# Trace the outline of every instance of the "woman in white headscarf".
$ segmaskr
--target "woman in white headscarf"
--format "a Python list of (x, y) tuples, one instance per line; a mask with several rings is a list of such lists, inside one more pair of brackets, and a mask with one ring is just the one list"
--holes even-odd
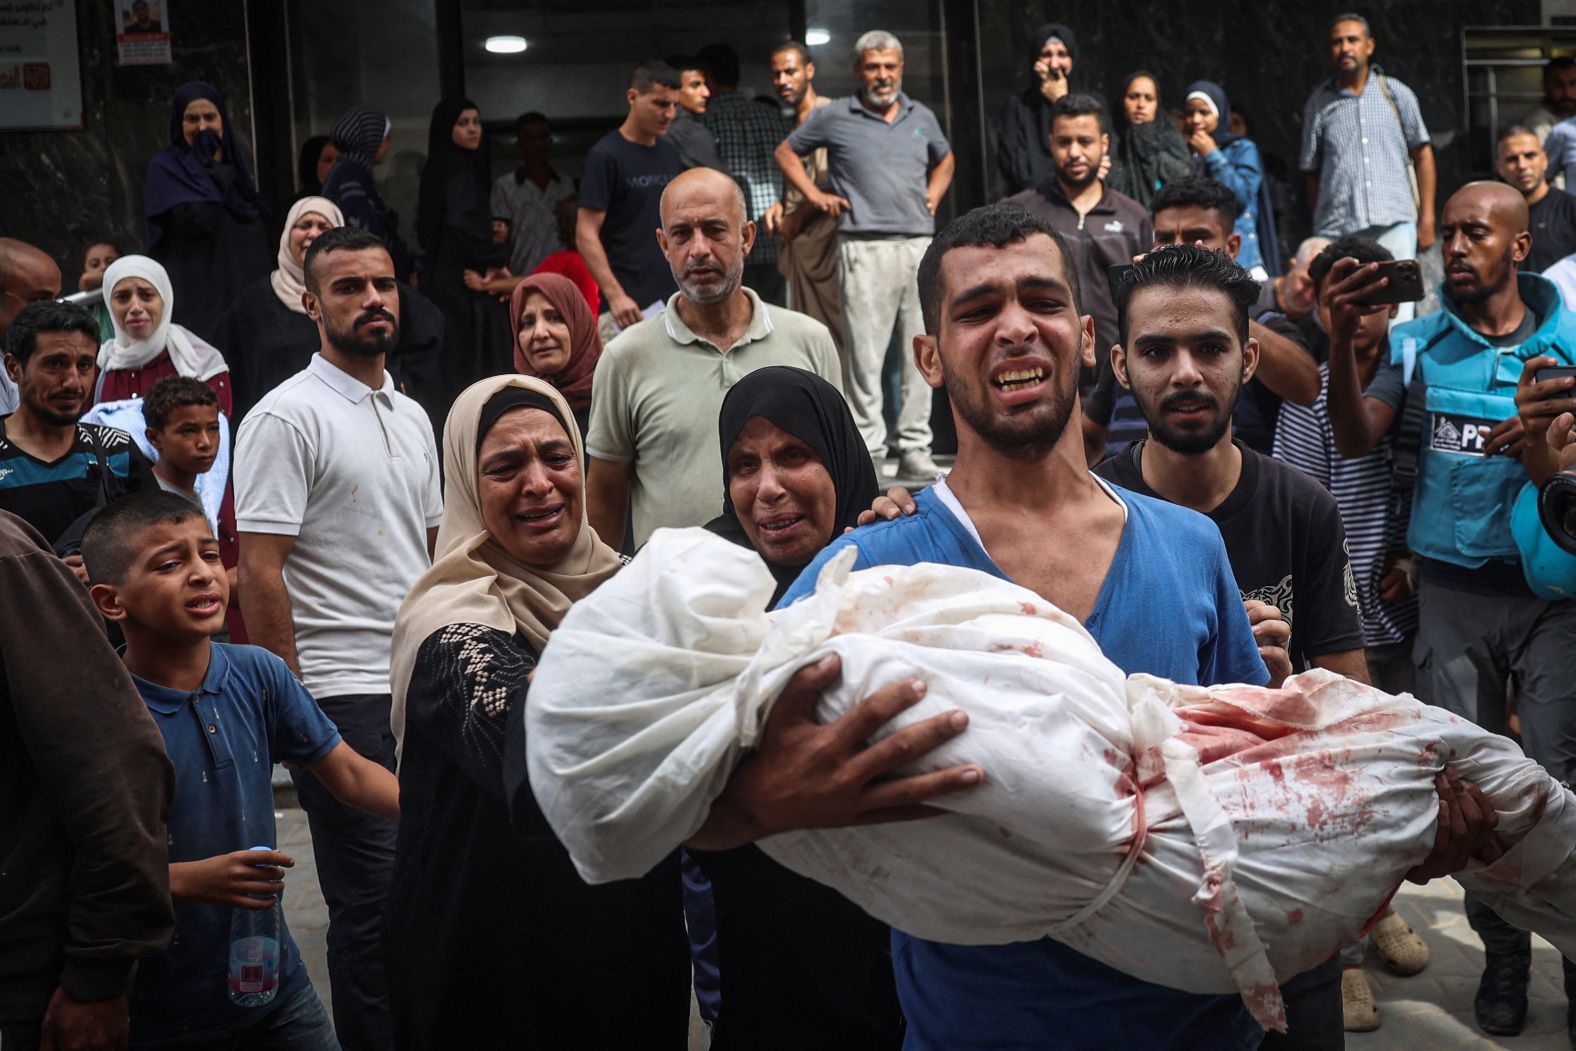
[(119, 258), (105, 270), (103, 286), (116, 336), (102, 345), (98, 359), (100, 372), (94, 402), (118, 401), (144, 395), (161, 379), (177, 375), (202, 380), (215, 390), (221, 411), (230, 416), (232, 404), (228, 365), (220, 351), (174, 320), (175, 300), (169, 276), (162, 264), (146, 256), (132, 255)]
[[(237, 422), (268, 392), (306, 367), (323, 342), (316, 322), (307, 316), (303, 298), (305, 291), (304, 262), (307, 249), (324, 231), (346, 225), (339, 206), (324, 196), (305, 196), (290, 208), (278, 246), (276, 270), (242, 290), (225, 318), (225, 349), (232, 371)], [(443, 314), (411, 287), (399, 283), (399, 339), (386, 364), (397, 385), (433, 413), (434, 380), (443, 337)]]
[(308, 317), (302, 299), (305, 288), (302, 265), (307, 248), (325, 231), (345, 224), (338, 206), (322, 196), (306, 196), (296, 201), (289, 210), (279, 242), (275, 270), (245, 287), (232, 305), (225, 318), (225, 348), (232, 372), (237, 422), (271, 389), (306, 367), (321, 344), (316, 323)]
[(534, 377), (503, 375), (476, 382), (457, 398), (444, 430), (445, 499), (434, 564), (408, 596), (396, 621), (392, 653), (393, 728), (400, 745), (401, 821), (383, 942), (398, 1047), (503, 1047), (522, 1042), (596, 1048), (683, 1048), (687, 1036), (689, 968), (676, 859), (671, 857), (644, 878), (597, 886), (585, 885), (539, 810), (524, 771), (524, 710), (535, 660), (570, 606), (619, 569), (619, 556), (599, 540), (585, 517), (582, 440), (569, 405), (552, 386)]

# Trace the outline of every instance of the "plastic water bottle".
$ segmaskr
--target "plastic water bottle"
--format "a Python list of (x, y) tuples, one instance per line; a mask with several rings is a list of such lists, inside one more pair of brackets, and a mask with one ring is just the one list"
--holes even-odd
[[(278, 990), (280, 965), (281, 906), (277, 897), (271, 907), (263, 910), (232, 908), (228, 977), (229, 999), (240, 1007), (256, 1007), (272, 1002)], [(268, 851), (273, 848), (254, 845), (252, 851)]]

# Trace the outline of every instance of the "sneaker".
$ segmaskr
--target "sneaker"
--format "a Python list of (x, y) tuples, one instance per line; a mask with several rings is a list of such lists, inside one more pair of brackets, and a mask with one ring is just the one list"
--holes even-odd
[(1372, 944), (1388, 968), (1398, 976), (1411, 976), (1423, 971), (1430, 959), (1429, 948), (1422, 938), (1396, 913), (1392, 911), (1382, 918), (1370, 932)]
[(1362, 966), (1343, 968), (1341, 976), (1341, 989), (1344, 1029), (1348, 1032), (1369, 1032), (1378, 1029), (1381, 1023), (1378, 1009), (1370, 986)]
[(1525, 1026), (1528, 1008), (1528, 982), (1531, 959), (1529, 953), (1495, 954), (1486, 954), (1485, 968), (1474, 1001), (1475, 1020), (1479, 1028), (1486, 1034), (1510, 1036), (1519, 1034)]
[(903, 451), (898, 459), (897, 478), (903, 480), (922, 481), (927, 484), (934, 482), (940, 470), (928, 449), (916, 448)]

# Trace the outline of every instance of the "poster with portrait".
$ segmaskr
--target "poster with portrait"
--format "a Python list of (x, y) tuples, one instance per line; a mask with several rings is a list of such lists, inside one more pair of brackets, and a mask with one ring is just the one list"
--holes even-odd
[(116, 0), (117, 24), (117, 60), (119, 65), (151, 65), (171, 63), (171, 38), (168, 14), (164, 0)]
[(75, 0), (0, 0), (0, 130), (46, 129), (78, 129), (82, 127), (82, 101)]

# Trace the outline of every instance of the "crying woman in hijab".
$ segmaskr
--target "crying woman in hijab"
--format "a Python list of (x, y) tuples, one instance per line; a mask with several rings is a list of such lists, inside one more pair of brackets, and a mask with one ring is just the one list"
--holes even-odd
[(1028, 64), (1030, 69), (1029, 84), (1021, 93), (1010, 95), (1005, 101), (998, 130), (997, 167), (1007, 195), (1037, 187), (1047, 181), (1052, 171), (1049, 143), (1051, 109), (1055, 102), (1069, 93), (1071, 76), (1078, 48), (1074, 32), (1065, 24), (1051, 23), (1040, 26), (1032, 39)]
[(222, 318), (232, 299), (249, 283), (269, 273), (271, 257), (265, 207), (257, 191), (222, 96), (210, 83), (190, 82), (178, 88), (172, 100), (168, 145), (151, 159), (143, 192), (149, 256), (163, 264), (182, 310), (178, 322), (211, 343), (222, 338)]
[(770, 604), (774, 605), (808, 563), (834, 538), (850, 527), (880, 493), (874, 468), (850, 411), (840, 393), (824, 379), (808, 371), (788, 366), (772, 366), (750, 373), (732, 387), (723, 402), (719, 423), (725, 485), (723, 514), (706, 525), (708, 529), (760, 554), (778, 583)]

